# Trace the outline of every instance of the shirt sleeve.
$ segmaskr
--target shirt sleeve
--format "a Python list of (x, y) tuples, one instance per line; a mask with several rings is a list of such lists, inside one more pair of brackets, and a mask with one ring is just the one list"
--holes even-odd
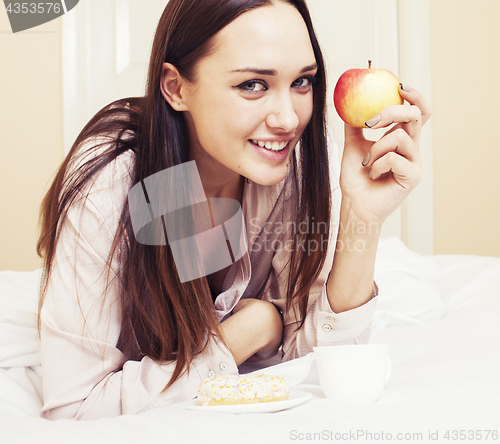
[(98, 176), (87, 199), (81, 198), (71, 206), (61, 232), (54, 259), (53, 268), (41, 314), (41, 346), (44, 400), (41, 416), (48, 419), (68, 418), (79, 419), (95, 419), (107, 416), (138, 413), (149, 409), (187, 400), (196, 396), (199, 384), (211, 376), (224, 373), (236, 374), (238, 370), (230, 351), (217, 340), (211, 340), (207, 348), (195, 358), (190, 367), (168, 390), (163, 391), (175, 368), (175, 362), (158, 362), (146, 357), (139, 361), (127, 360), (117, 345), (121, 329), (121, 306), (115, 272), (121, 267), (114, 257), (109, 268), (106, 263), (120, 215), (130, 184), (129, 177), (123, 174), (131, 159), (123, 154), (105, 168)]
[[(378, 287), (374, 281), (373, 287), (372, 298), (364, 304), (356, 308), (339, 313), (335, 313), (331, 308), (327, 296), (326, 281), (319, 280), (314, 284), (310, 294), (308, 308), (304, 323), (301, 328), (297, 330), (299, 325), (293, 310), (289, 312), (283, 312), (284, 329), (283, 334), (283, 361), (299, 358), (313, 352), (313, 347), (322, 346), (360, 344), (368, 343), (371, 332), (371, 321), (377, 304)], [(277, 305), (283, 310), (286, 296), (282, 295)], [(319, 297), (315, 291), (318, 287), (322, 288)]]
[(297, 357), (303, 356), (313, 351), (313, 347), (320, 346), (342, 345), (359, 344), (368, 343), (371, 332), (371, 322), (376, 305), (378, 290), (376, 283), (374, 281), (372, 296), (371, 300), (356, 308), (340, 313), (336, 313), (332, 310), (328, 301), (325, 282), (320, 296), (309, 308), (303, 327), (296, 333), (295, 344), (291, 345), (290, 349), (288, 353), (293, 354)]

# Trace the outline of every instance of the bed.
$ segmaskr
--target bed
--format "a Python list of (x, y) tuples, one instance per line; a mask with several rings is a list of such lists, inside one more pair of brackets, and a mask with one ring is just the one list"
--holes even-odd
[(275, 413), (230, 414), (187, 409), (191, 402), (181, 403), (135, 415), (80, 422), (65, 420), (50, 422), (39, 417), (42, 399), (39, 343), (36, 330), (37, 290), (41, 269), (30, 272), (0, 271), (0, 443), (158, 443), (206, 443), (247, 442), (280, 443), (297, 441), (364, 442), (386, 441), (427, 442), (494, 442), (499, 440), (500, 424), (500, 258), (458, 255), (423, 256), (409, 249), (396, 237), (381, 239), (377, 254), (375, 278), (380, 290), (377, 308), (373, 319), (371, 343), (388, 343), (393, 367), (391, 377), (381, 398), (373, 405), (356, 405), (325, 398), (320, 387), (313, 354), (281, 364), (272, 359), (264, 363), (242, 365), (240, 372), (260, 371), (271, 372), (286, 377), (295, 390), (310, 392), (313, 396), (307, 403)]

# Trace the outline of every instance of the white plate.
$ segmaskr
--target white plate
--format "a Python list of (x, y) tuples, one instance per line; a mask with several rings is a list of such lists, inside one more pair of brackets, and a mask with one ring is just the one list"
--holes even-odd
[(187, 405), (186, 409), (225, 413), (239, 414), (246, 413), (270, 413), (288, 409), (304, 403), (313, 397), (313, 393), (301, 391), (291, 389), (288, 400), (266, 402), (262, 403), (250, 404), (222, 405), (218, 406), (204, 406), (200, 405), (197, 399), (192, 400), (190, 404)]

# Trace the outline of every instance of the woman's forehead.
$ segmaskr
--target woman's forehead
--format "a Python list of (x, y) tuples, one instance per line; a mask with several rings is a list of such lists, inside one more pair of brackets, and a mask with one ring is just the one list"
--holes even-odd
[(215, 38), (215, 50), (209, 58), (214, 65), (232, 70), (239, 70), (248, 68), (273, 69), (280, 71), (280, 67), (286, 66), (292, 69), (296, 64), (300, 69), (315, 62), (314, 53), (307, 28), (301, 15), (294, 7), (287, 3), (279, 2), (277, 4), (258, 8), (244, 13), (220, 31)]

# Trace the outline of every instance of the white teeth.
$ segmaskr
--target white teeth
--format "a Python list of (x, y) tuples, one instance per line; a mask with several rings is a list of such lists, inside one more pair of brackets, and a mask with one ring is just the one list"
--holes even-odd
[(274, 141), (276, 142), (266, 141), (267, 142), (262, 141), (252, 140), (253, 143), (263, 148), (269, 149), (275, 151), (280, 151), (284, 149), (287, 145), (289, 141), (278, 143), (280, 142)]

